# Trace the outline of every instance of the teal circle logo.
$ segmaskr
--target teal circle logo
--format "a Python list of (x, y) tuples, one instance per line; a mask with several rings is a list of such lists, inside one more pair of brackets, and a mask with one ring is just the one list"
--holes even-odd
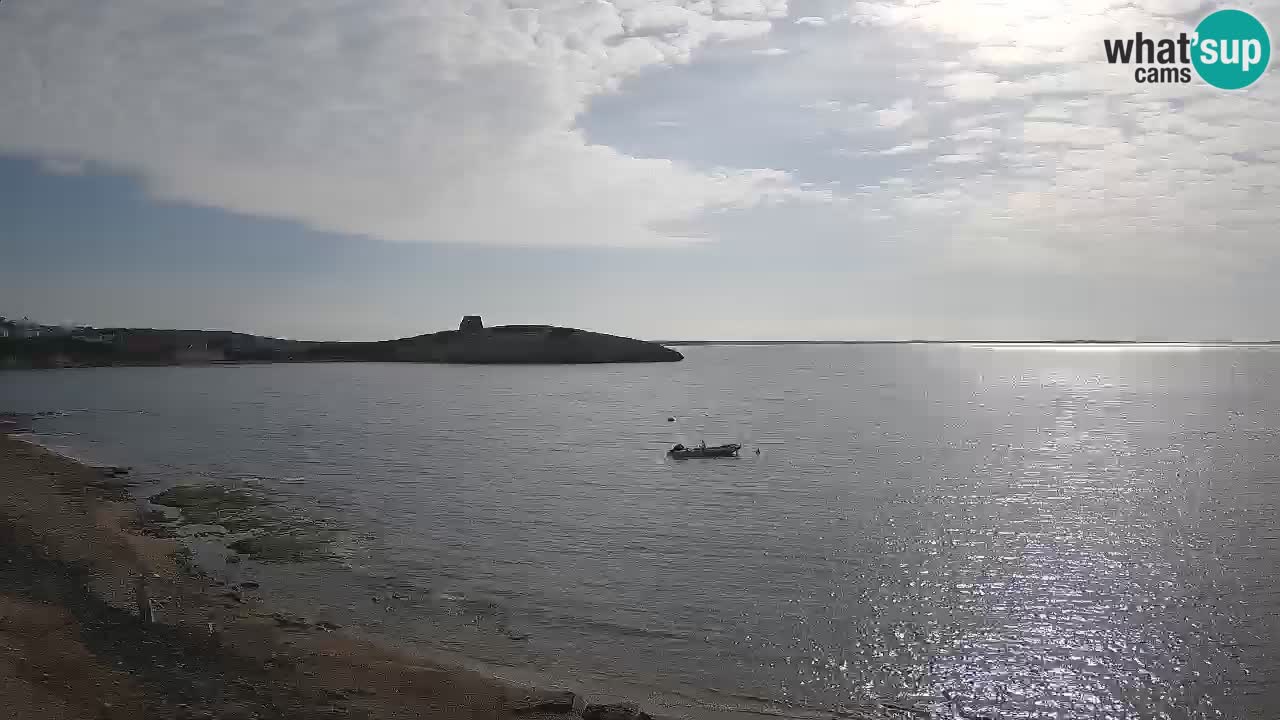
[(1203, 19), (1197, 27), (1193, 64), (1201, 78), (1217, 88), (1232, 90), (1247, 87), (1257, 80), (1267, 68), (1270, 57), (1270, 41), (1265, 27), (1252, 14), (1234, 9), (1215, 11)]

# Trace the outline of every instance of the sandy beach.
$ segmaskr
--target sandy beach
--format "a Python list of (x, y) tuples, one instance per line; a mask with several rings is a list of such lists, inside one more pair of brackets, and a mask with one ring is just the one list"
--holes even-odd
[[(441, 662), (391, 651), (353, 637), (333, 625), (272, 613), (253, 598), (194, 569), (181, 545), (145, 523), (138, 503), (102, 472), (0, 433), (0, 693), (9, 717), (37, 719), (216, 718), (227, 720), (279, 718), (561, 718), (586, 717), (615, 720), (640, 717), (637, 710), (585, 705), (582, 698), (562, 690), (526, 687)], [(149, 604), (155, 611), (151, 623), (140, 617), (139, 607)], [(139, 603), (139, 579), (145, 579), (145, 598)]]

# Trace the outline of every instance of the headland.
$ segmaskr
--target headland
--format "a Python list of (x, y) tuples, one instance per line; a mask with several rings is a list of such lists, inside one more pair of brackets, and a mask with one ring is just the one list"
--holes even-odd
[(178, 365), (235, 362), (398, 362), (488, 364), (558, 364), (672, 362), (684, 359), (682, 354), (661, 344), (608, 334), (551, 325), (513, 325), (485, 327), (479, 316), (466, 316), (458, 329), (374, 342), (322, 342), (289, 340), (223, 331), (161, 330), (129, 328), (67, 328), (65, 333), (49, 326), (13, 326), (0, 335), (0, 368), (65, 367), (128, 365)]

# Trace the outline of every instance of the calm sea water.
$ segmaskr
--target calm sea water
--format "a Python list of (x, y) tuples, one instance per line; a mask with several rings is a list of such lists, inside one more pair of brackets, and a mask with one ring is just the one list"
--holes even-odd
[[(885, 701), (936, 707), (953, 695), (967, 712), (1009, 718), (1270, 717), (1280, 705), (1280, 353), (1264, 349), (1122, 349), (931, 346), (690, 347), (682, 364), (526, 367), (357, 364), (105, 369), (0, 373), (0, 410), (58, 413), (35, 425), (42, 440), (97, 460), (135, 465), (152, 484), (254, 478), (291, 514), (343, 528), (333, 562), (263, 568), (251, 563), (218, 572), (256, 574), (273, 601), (409, 644), (444, 649), (697, 714), (713, 708), (779, 708), (791, 715)], [(663, 453), (671, 443), (742, 441), (749, 451), (734, 461), (671, 461)]]

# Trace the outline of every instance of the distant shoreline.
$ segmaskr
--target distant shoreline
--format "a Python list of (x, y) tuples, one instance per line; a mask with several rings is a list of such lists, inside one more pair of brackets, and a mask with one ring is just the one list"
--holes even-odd
[(666, 346), (769, 346), (792, 345), (1097, 345), (1152, 346), (1222, 347), (1240, 346), (1244, 347), (1280, 345), (1280, 340), (1237, 341), (1137, 340), (1085, 340), (661, 340), (652, 342)]
[(198, 365), (219, 362), (362, 362), (372, 361), (473, 364), (583, 364), (647, 362), (677, 362), (684, 358), (678, 351), (653, 343), (621, 336), (550, 325), (505, 325), (485, 328), (479, 316), (465, 316), (458, 329), (374, 342), (303, 342), (221, 331), (190, 331), (117, 328), (104, 330), (83, 327), (73, 332), (46, 334), (43, 326), (35, 330), (23, 325), (21, 336), (9, 337), (8, 327), (0, 324), (0, 368), (42, 368), (127, 365)]

